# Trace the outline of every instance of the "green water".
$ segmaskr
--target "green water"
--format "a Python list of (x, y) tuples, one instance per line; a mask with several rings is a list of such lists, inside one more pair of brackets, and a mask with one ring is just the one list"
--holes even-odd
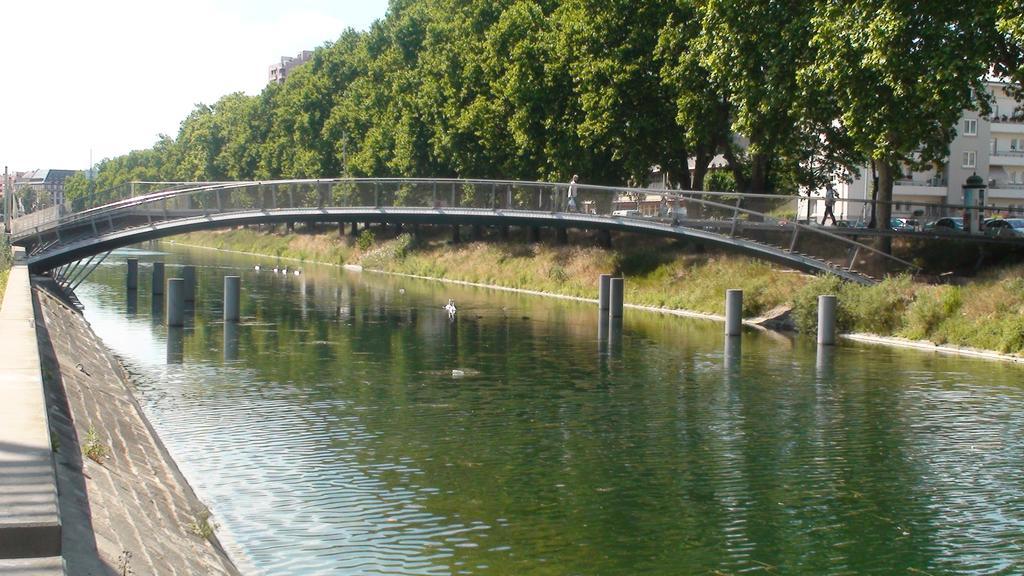
[[(751, 331), (727, 350), (720, 324), (627, 310), (625, 325), (606, 343), (598, 338), (596, 305), (304, 265), (300, 276), (271, 273), (275, 261), (164, 246), (171, 254), (141, 254), (141, 287), (134, 303), (124, 294), (125, 254), (114, 254), (78, 291), (93, 327), (135, 373), (143, 407), (199, 495), (211, 507), (225, 546), (247, 574), (1021, 574), (1024, 565), (1024, 367), (886, 348), (844, 344), (820, 356), (812, 343)], [(199, 265), (199, 303), (185, 330), (167, 332), (151, 304), (148, 262), (167, 261), (169, 278), (183, 261)], [(243, 323), (236, 327), (220, 322), (222, 276), (241, 274)], [(449, 296), (460, 306), (454, 321), (441, 309)]]

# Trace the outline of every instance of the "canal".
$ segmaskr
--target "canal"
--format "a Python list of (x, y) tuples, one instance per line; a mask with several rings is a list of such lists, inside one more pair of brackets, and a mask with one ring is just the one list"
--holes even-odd
[[(140, 288), (135, 299), (125, 293), (125, 252), (114, 253), (78, 290), (87, 320), (133, 374), (142, 407), (200, 497), (212, 508), (218, 535), (244, 572), (259, 574), (835, 574), (1018, 574), (1024, 570), (1024, 367), (874, 346), (844, 344), (820, 356), (812, 342), (750, 330), (727, 354), (721, 324), (629, 310), (621, 334), (606, 346), (598, 338), (596, 305), (303, 264), (301, 275), (274, 273), (270, 268), (296, 263), (189, 249), (164, 242), (158, 252), (140, 251)], [(198, 266), (198, 303), (184, 330), (168, 331), (150, 294), (150, 261), (166, 261), (169, 278), (186, 262)], [(222, 276), (242, 275), (242, 322), (237, 326), (221, 323)], [(450, 296), (460, 308), (454, 321), (441, 308)]]

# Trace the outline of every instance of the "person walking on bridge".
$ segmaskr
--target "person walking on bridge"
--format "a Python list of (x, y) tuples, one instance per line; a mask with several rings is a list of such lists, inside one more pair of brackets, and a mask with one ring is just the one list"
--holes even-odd
[(838, 225), (833, 210), (837, 198), (837, 194), (832, 184), (828, 183), (825, 198), (825, 210), (821, 225), (825, 225), (826, 219), (831, 217), (833, 226)]
[(578, 175), (573, 175), (568, 186), (567, 197), (567, 212), (579, 212), (577, 202), (578, 188)]

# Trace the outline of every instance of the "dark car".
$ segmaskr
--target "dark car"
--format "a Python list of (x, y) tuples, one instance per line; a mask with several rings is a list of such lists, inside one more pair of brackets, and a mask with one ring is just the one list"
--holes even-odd
[(955, 217), (945, 217), (929, 222), (924, 225), (924, 230), (928, 231), (944, 233), (955, 232), (964, 232), (963, 219)]
[(1024, 238), (1024, 218), (994, 218), (985, 222), (984, 229), (985, 235), (1000, 238)]
[(918, 229), (919, 224), (917, 220), (911, 218), (895, 217), (890, 219), (890, 228), (895, 231), (914, 231)]

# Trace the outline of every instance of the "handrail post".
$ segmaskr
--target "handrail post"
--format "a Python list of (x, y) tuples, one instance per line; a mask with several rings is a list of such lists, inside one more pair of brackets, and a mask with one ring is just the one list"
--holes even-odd
[(730, 233), (730, 237), (735, 237), (736, 227), (737, 229), (738, 218), (740, 205), (742, 200), (742, 196), (737, 198), (734, 210), (731, 228)]
[(854, 265), (859, 254), (860, 246), (859, 244), (855, 244), (855, 248), (848, 267), (851, 271), (853, 269)]
[(451, 204), (450, 202), (451, 207), (459, 207), (456, 203), (456, 185), (453, 181), (452, 185), (451, 194)]
[(293, 183), (289, 185), (288, 190), (289, 200), (289, 204), (288, 209), (294, 209), (295, 207), (294, 194), (297, 184)]
[(794, 230), (793, 234), (788, 251), (792, 252), (795, 250), (799, 229), (800, 228), (798, 222), (793, 222)]
[(379, 183), (376, 181), (374, 181), (374, 207), (379, 207)]

